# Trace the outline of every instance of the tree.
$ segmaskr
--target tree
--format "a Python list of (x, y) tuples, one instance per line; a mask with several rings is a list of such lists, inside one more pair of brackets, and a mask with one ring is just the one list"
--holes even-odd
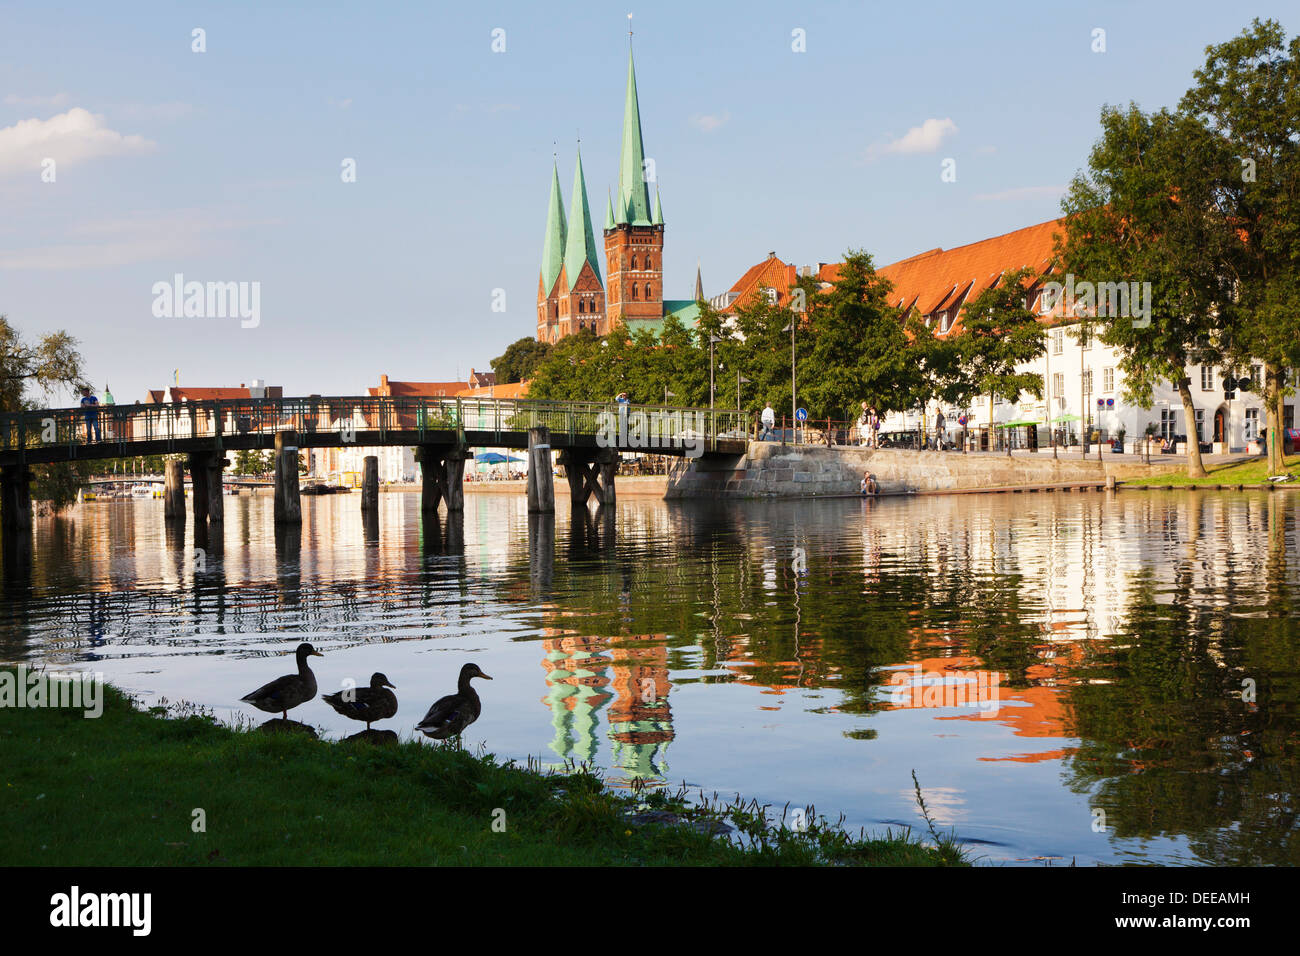
[[(1081, 300), (1081, 320), (1095, 319), (1103, 342), (1119, 351), (1126, 400), (1150, 409), (1154, 387), (1168, 380), (1177, 388), (1183, 406), (1190, 476), (1203, 476), (1194, 404), (1186, 367), (1216, 362), (1225, 321), (1226, 285), (1222, 259), (1237, 240), (1216, 201), (1218, 172), (1228, 160), (1222, 145), (1197, 119), (1163, 110), (1149, 115), (1132, 105), (1125, 109), (1106, 107), (1101, 114), (1102, 136), (1091, 152), (1088, 171), (1075, 176), (1062, 203), (1068, 221), (1065, 237), (1058, 237), (1057, 253), (1068, 280), (1094, 283), (1096, 306)], [(1150, 312), (1138, 315), (1134, 290)]]
[(881, 412), (907, 409), (921, 400), (924, 389), (923, 356), (906, 331), (899, 310), (887, 304), (891, 283), (876, 274), (870, 255), (863, 251), (849, 250), (833, 288), (814, 297), (810, 319), (812, 344), (804, 387), (800, 388), (821, 416), (843, 419), (853, 417), (857, 404), (864, 400)]
[(7, 316), (0, 314), (0, 413), (18, 411), (28, 406), (28, 385), (34, 385), (48, 395), (60, 387), (75, 388), (84, 381), (83, 360), (77, 348), (78, 342), (64, 331), (48, 333), (35, 343), (25, 342), (19, 332), (8, 321)]
[(1287, 43), (1284, 29), (1276, 21), (1255, 19), (1250, 27), (1228, 42), (1207, 48), (1206, 64), (1194, 74), (1196, 85), (1185, 94), (1179, 108), (1205, 125), (1215, 141), (1215, 195), (1226, 233), (1240, 240), (1227, 246), (1220, 268), (1233, 293), (1224, 303), (1224, 345), (1230, 366), (1257, 358), (1264, 362), (1263, 394), (1267, 410), (1269, 468), (1273, 474), (1284, 470), (1281, 435), (1282, 401), (1287, 390), (1288, 369), (1300, 364), (1300, 36)]
[(976, 395), (988, 395), (991, 427), (993, 399), (998, 396), (1010, 402), (1018, 402), (1023, 391), (1042, 398), (1043, 380), (1039, 373), (1019, 371), (1020, 367), (1038, 359), (1045, 351), (1046, 343), (1042, 327), (1027, 302), (1027, 290), (1036, 277), (1028, 268), (1002, 274), (998, 282), (979, 293), (963, 310), (961, 333), (948, 339), (937, 353), (945, 360), (940, 367), (948, 371), (941, 396), (946, 400), (965, 409)]
[[(26, 342), (4, 315), (0, 315), (0, 413), (11, 413), (35, 406), (28, 387), (33, 385), (43, 393), (47, 402), (51, 394), (60, 388), (74, 389), (84, 381), (83, 360), (77, 348), (78, 342), (63, 330), (44, 335), (35, 343)], [(38, 499), (49, 501), (54, 511), (58, 512), (74, 501), (90, 470), (88, 463), (59, 462), (33, 466), (33, 495)]]
[(538, 364), (548, 356), (552, 347), (549, 343), (543, 342), (531, 337), (524, 337), (510, 344), (502, 355), (492, 360), (491, 364), (498, 384), (507, 384), (529, 380)]

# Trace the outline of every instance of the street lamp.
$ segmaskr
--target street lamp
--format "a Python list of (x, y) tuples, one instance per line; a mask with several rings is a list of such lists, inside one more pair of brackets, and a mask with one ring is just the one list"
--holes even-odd
[(664, 392), (664, 405), (667, 406), (668, 404), (668, 399), (671, 397), (676, 397), (676, 394), (669, 391), (669, 390), (665, 385)]
[(752, 381), (742, 376), (739, 370), (737, 370), (737, 407), (738, 415), (742, 412), (741, 399), (741, 385), (750, 383)]
[(792, 393), (792, 421), (797, 412), (798, 407), (797, 398), (796, 362), (795, 341), (795, 336), (796, 320), (792, 318), (788, 325), (783, 328), (782, 331), (789, 331), (791, 336), (791, 371)]
[(714, 362), (714, 344), (723, 340), (722, 338), (710, 332), (709, 339), (710, 365), (710, 408), (712, 412), (714, 407), (715, 389)]

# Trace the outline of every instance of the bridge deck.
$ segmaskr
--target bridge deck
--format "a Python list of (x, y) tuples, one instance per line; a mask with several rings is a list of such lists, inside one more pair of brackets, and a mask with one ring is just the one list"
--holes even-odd
[(38, 410), (0, 416), (0, 466), (209, 451), (273, 449), (276, 433), (295, 431), (299, 448), (441, 445), (445, 446), (527, 448), (529, 428), (544, 426), (550, 430), (553, 449), (616, 448), (621, 451), (672, 455), (743, 454), (746, 445), (745, 424), (736, 410), (543, 401), (475, 398), (313, 397), (101, 406), (97, 412), (101, 441), (88, 440), (86, 414), (79, 408)]

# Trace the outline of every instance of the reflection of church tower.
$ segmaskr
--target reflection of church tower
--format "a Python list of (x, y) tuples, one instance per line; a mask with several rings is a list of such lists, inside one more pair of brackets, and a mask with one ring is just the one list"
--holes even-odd
[(646, 319), (658, 321), (663, 318), (662, 258), (664, 226), (657, 188), (652, 212), (647, 182), (654, 181), (653, 160), (648, 164), (645, 157), (633, 60), (629, 49), (628, 74), (617, 193), (607, 207), (604, 235), (608, 276), (606, 309), (611, 322), (624, 319)]
[[(641, 642), (651, 637), (655, 646), (620, 650), (617, 664), (603, 654), (611, 649), (605, 638), (569, 636), (544, 640), (548, 690), (542, 702), (551, 710), (556, 735), (550, 747), (562, 758), (598, 764), (597, 712), (611, 701), (610, 684), (618, 693), (610, 708), (608, 733), (611, 743), (611, 767), (631, 778), (662, 778), (667, 774), (666, 746), (674, 737), (667, 697), (669, 690), (666, 646), (662, 644), (663, 636), (642, 636), (620, 639)], [(612, 680), (604, 675), (605, 668), (613, 668)]]

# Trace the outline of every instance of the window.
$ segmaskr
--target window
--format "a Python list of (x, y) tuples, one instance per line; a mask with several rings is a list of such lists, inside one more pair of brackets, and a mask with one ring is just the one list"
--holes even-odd
[(1080, 326), (1079, 332), (1080, 346), (1082, 350), (1089, 350), (1092, 346), (1092, 337), (1086, 327)]
[(579, 313), (585, 312), (585, 301), (580, 299), (578, 304), (580, 305), (578, 309)]
[(946, 333), (950, 328), (952, 323), (953, 315), (955, 310), (950, 309), (943, 312), (940, 317), (940, 333)]
[(648, 282), (645, 286), (645, 296), (646, 300), (650, 300), (653, 298), (652, 291), (652, 286)]
[[(1225, 388), (1224, 395), (1225, 402), (1234, 400), (1237, 396), (1236, 390)], [(1229, 369), (1224, 375), (1225, 382), (1230, 379), (1235, 381), (1236, 375), (1235, 370)]]
[(1245, 418), (1244, 435), (1246, 441), (1253, 441), (1257, 439), (1259, 435), (1259, 427), (1260, 421), (1258, 408), (1251, 408), (1246, 410)]
[(648, 270), (652, 270), (653, 268), (651, 256), (647, 255), (645, 261), (644, 269)]
[(1114, 367), (1106, 367), (1103, 371), (1103, 391), (1109, 393), (1114, 391)]
[(1201, 391), (1212, 391), (1214, 386), (1214, 370), (1212, 366), (1206, 365), (1200, 366), (1201, 376)]
[(1053, 330), (1052, 354), (1057, 355), (1063, 354), (1064, 338), (1064, 330)]
[(1196, 439), (1199, 442), (1203, 441), (1204, 425), (1204, 409), (1195, 409)]
[(1263, 383), (1263, 372), (1262, 365), (1256, 364), (1252, 364), (1250, 376), (1255, 389), (1258, 392), (1262, 391)]
[(635, 254), (631, 258), (631, 263), (630, 268), (633, 272), (637, 270), (637, 258)]
[(1290, 403), (1284, 404), (1283, 423), (1283, 427), (1287, 429), (1294, 428), (1294, 405)]
[(1093, 390), (1093, 373), (1091, 369), (1086, 369), (1083, 374), (1083, 391), (1084, 395), (1091, 395)]
[(1161, 415), (1160, 434), (1162, 439), (1171, 439), (1175, 436), (1176, 432), (1175, 424), (1177, 411), (1170, 408), (1161, 408)]
[(1064, 398), (1064, 373), (1053, 373), (1052, 395), (1058, 398)]
[(638, 299), (638, 288), (636, 284), (632, 282), (631, 287), (631, 298), (634, 300)]

